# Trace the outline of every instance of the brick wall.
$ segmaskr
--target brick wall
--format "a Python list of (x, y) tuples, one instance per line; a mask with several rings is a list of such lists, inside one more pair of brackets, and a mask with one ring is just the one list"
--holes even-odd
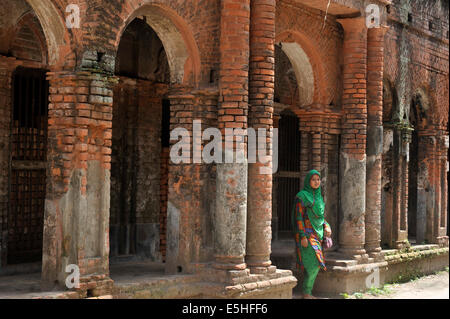
[[(448, 1), (418, 1), (412, 4), (402, 1), (393, 1), (388, 14), (388, 22), (389, 29), (385, 38), (385, 69), (384, 74), (385, 90), (393, 93), (385, 95), (383, 110), (383, 119), (397, 124), (402, 123), (412, 125), (420, 136), (447, 134), (442, 132), (447, 131), (448, 115), (448, 35), (449, 22), (445, 14), (448, 10)], [(446, 205), (446, 199), (440, 195), (440, 189), (445, 187), (439, 186), (439, 167), (443, 165), (437, 159), (438, 145), (430, 148), (422, 143), (428, 139), (418, 137), (418, 158), (410, 158), (410, 162), (418, 162), (417, 172), (411, 173), (406, 170), (399, 181), (394, 184), (387, 184), (385, 188), (392, 192), (401, 194), (401, 207), (400, 218), (406, 218), (406, 212), (408, 205), (408, 190), (413, 190), (407, 186), (409, 182), (415, 182), (418, 178), (418, 194), (418, 207), (417, 214), (412, 212), (408, 219), (414, 219), (409, 222), (411, 227), (420, 226), (421, 215), (426, 208), (428, 214), (440, 216), (439, 208), (432, 208), (429, 203), (434, 201), (439, 205)], [(383, 166), (387, 175), (382, 178), (392, 181), (396, 178), (392, 175), (398, 163), (391, 161), (401, 157), (393, 153), (398, 153), (401, 149), (394, 149), (392, 154), (387, 153), (383, 157)], [(425, 199), (421, 193), (423, 187), (429, 187), (427, 194), (431, 199)], [(383, 216), (391, 215), (389, 207), (382, 207)], [(417, 234), (414, 229), (410, 234), (419, 236), (423, 240), (423, 234)], [(438, 230), (429, 229), (428, 232), (438, 233)], [(383, 228), (391, 226), (383, 224)], [(388, 165), (394, 165), (391, 169)], [(408, 176), (412, 177), (408, 182)], [(415, 207), (410, 208), (415, 211)]]

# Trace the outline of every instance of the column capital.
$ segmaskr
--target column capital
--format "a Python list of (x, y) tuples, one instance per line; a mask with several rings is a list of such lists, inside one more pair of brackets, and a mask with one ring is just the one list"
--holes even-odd
[(381, 27), (375, 28), (368, 28), (368, 34), (372, 36), (375, 36), (384, 37), (387, 32), (389, 31), (390, 27), (391, 26), (384, 25), (379, 26)]
[(355, 18), (336, 19), (337, 22), (341, 24), (346, 34), (348, 31), (349, 33), (366, 31), (368, 29), (366, 23), (366, 18), (364, 17), (357, 17)]

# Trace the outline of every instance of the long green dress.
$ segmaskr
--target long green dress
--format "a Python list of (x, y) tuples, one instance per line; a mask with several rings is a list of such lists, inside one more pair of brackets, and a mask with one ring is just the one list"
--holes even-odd
[[(330, 232), (330, 227), (324, 218), (324, 210), (325, 206), (321, 192), (321, 187), (315, 190), (310, 185), (310, 181), (313, 175), (318, 175), (320, 178), (320, 173), (315, 170), (311, 170), (307, 175), (304, 182), (304, 188), (296, 196), (293, 214), (293, 227), (295, 234), (297, 261), (297, 268), (305, 271), (303, 286), (303, 293), (310, 295), (316, 278), (320, 269), (326, 270), (325, 262), (323, 257), (322, 244), (324, 228)], [(301, 240), (306, 237), (308, 240), (308, 245), (306, 248), (301, 245)]]

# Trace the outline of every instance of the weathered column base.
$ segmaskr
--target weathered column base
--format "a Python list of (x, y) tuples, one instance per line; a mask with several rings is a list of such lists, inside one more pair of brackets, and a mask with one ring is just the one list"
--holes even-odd
[(274, 266), (264, 267), (264, 273), (260, 274), (250, 273), (249, 268), (242, 271), (219, 271), (216, 269), (206, 267), (198, 274), (209, 287), (204, 293), (203, 298), (222, 299), (220, 298), (232, 299), (239, 298), (248, 299), (259, 298), (257, 299), (272, 298), (291, 299), (293, 290), (297, 283), (297, 279), (292, 275), (292, 271), (288, 270), (279, 270)]
[(437, 244), (441, 247), (449, 247), (449, 236), (440, 236), (442, 237), (437, 237)]
[(381, 249), (379, 241), (375, 241), (377, 242), (370, 243), (366, 243), (365, 248), (367, 255), (368, 253), (369, 258), (373, 258), (375, 261), (379, 261), (383, 259), (383, 256), (382, 249)]

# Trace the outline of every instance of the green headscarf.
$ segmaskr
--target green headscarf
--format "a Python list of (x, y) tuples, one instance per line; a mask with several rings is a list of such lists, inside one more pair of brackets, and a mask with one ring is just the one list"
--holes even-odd
[(311, 170), (307, 175), (304, 182), (304, 186), (303, 190), (296, 195), (302, 200), (303, 204), (306, 208), (309, 219), (320, 240), (324, 239), (323, 238), (324, 210), (325, 204), (321, 192), (321, 187), (315, 190), (311, 187), (310, 182), (313, 175), (318, 175), (320, 178), (320, 173), (316, 170)]

